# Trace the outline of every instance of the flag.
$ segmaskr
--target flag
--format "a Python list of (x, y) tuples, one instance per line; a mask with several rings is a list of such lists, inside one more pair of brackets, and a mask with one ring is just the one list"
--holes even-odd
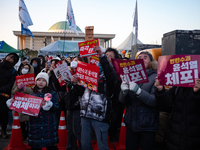
[(19, 19), (22, 24), (23, 24), (24, 28), (28, 29), (27, 28), (28, 26), (33, 25), (32, 21), (27, 9), (25, 4), (24, 1), (25, 0), (19, 0)]
[(69, 29), (73, 30), (77, 35), (79, 35), (77, 29), (74, 15), (71, 3), (71, 0), (68, 0), (67, 13), (67, 18), (69, 26)]
[(34, 37), (32, 33), (27, 26), (27, 28), (24, 28), (23, 24), (21, 22), (21, 30), (22, 34), (25, 34), (31, 36), (33, 39), (34, 41)]
[(135, 27), (135, 44), (137, 44), (138, 30), (138, 18), (137, 5), (137, 0), (136, 1), (135, 11), (133, 23), (133, 27)]

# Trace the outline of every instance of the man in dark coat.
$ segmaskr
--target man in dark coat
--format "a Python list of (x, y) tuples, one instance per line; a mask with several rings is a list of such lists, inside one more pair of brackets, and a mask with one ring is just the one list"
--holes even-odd
[(8, 136), (6, 132), (6, 130), (8, 122), (8, 112), (9, 110), (6, 104), (6, 102), (10, 96), (11, 94), (11, 90), (13, 85), (15, 81), (15, 76), (17, 75), (17, 71), (14, 69), (14, 65), (18, 62), (19, 58), (19, 56), (18, 55), (14, 53), (11, 53), (6, 56), (6, 58), (2, 61), (4, 62), (0, 62), (0, 118), (2, 123), (2, 127), (1, 134), (3, 138), (7, 138)]
[(170, 122), (169, 127), (166, 133), (166, 145), (169, 150), (200, 150), (200, 89), (200, 79), (196, 79), (195, 85), (193, 88), (187, 87), (173, 87), (167, 91), (165, 91), (165, 88), (161, 85), (160, 84), (157, 77), (154, 85), (157, 87), (156, 94), (155, 92), (156, 96), (157, 103), (160, 109), (165, 110), (169, 109), (169, 108), (173, 107), (170, 117)]

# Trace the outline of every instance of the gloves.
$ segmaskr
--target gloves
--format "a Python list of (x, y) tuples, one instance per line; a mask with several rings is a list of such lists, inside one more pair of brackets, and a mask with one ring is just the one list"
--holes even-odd
[(25, 91), (26, 89), (26, 85), (22, 83), (21, 82), (18, 86), (18, 89), (21, 90)]
[(138, 85), (138, 84), (133, 81), (129, 83), (129, 89), (138, 95), (141, 93), (141, 89)]
[(7, 107), (9, 108), (11, 106), (12, 102), (11, 103), (12, 97), (10, 100), (9, 98), (6, 102)]
[(129, 89), (129, 87), (128, 83), (124, 82), (122, 82), (121, 85), (121, 89), (124, 94), (127, 94)]
[(47, 111), (51, 109), (50, 108), (54, 105), (53, 104), (51, 101), (46, 101), (46, 103), (43, 107), (42, 105), (43, 110)]

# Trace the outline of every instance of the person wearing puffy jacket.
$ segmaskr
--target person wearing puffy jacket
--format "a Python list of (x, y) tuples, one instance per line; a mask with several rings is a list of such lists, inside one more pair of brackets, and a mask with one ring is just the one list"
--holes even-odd
[(127, 106), (126, 113), (125, 112), (124, 122), (127, 128), (126, 133), (126, 150), (138, 150), (139, 147), (143, 150), (153, 150), (156, 132), (158, 130), (159, 122), (159, 111), (158, 111), (156, 102), (155, 93), (156, 87), (154, 86), (155, 78), (157, 74), (156, 72), (157, 66), (157, 61), (153, 60), (153, 58), (151, 54), (147, 52), (141, 52), (138, 56), (139, 59), (143, 59), (146, 70), (148, 77), (149, 82), (148, 83), (144, 83), (138, 84), (134, 82), (126, 83), (122, 82), (121, 87), (120, 97), (119, 100)]

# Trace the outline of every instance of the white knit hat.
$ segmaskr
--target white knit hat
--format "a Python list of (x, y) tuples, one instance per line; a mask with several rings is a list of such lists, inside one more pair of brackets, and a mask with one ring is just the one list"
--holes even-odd
[(46, 80), (47, 84), (48, 87), (49, 82), (49, 78), (48, 74), (44, 72), (41, 72), (36, 76), (35, 81), (36, 82), (38, 78), (42, 78)]

